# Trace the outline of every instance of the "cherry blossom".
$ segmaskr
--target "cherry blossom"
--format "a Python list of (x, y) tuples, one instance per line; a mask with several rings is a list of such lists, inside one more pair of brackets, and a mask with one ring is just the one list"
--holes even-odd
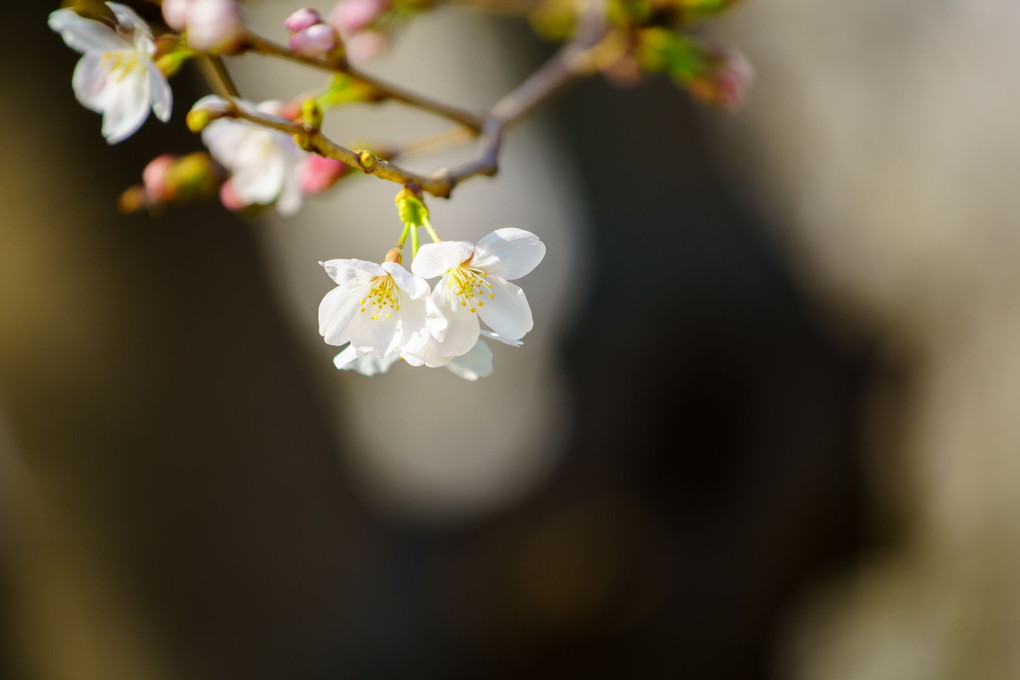
[(544, 258), (546, 247), (536, 235), (522, 229), (504, 228), (488, 234), (475, 245), (465, 241), (446, 241), (423, 245), (412, 264), (412, 271), (425, 279), (442, 275), (432, 294), (432, 301), (448, 322), (445, 330), (434, 334), (439, 343), (438, 351), (441, 356), (455, 357), (469, 352), (478, 340), (481, 328), (479, 318), (487, 324), (501, 340), (518, 341), (534, 327), (531, 310), (522, 290), (510, 281), (529, 274)]
[(326, 343), (337, 346), (350, 342), (358, 357), (368, 355), (381, 359), (391, 354), (417, 350), (427, 343), (432, 329), (439, 331), (445, 328), (445, 320), (434, 314), (430, 315), (427, 306), (430, 288), (424, 279), (409, 272), (398, 263), (389, 261), (379, 264), (357, 259), (333, 259), (321, 264), (338, 286), (324, 296), (319, 308), (319, 330)]
[[(211, 122), (202, 130), (202, 138), (214, 158), (230, 171), (229, 192), (240, 206), (274, 204), (281, 215), (292, 215), (300, 209), (303, 200), (298, 167), (308, 154), (300, 149), (290, 135), (241, 120), (219, 119)], [(285, 105), (274, 101), (264, 102), (255, 106), (250, 103), (237, 101), (239, 107), (252, 107), (261, 112), (279, 116)], [(209, 96), (197, 101), (192, 110), (214, 109), (227, 105), (220, 97)]]
[(56, 10), (50, 14), (48, 23), (51, 29), (60, 34), (67, 45), (83, 54), (74, 71), (72, 85), (76, 97), (83, 106), (103, 114), (102, 133), (110, 145), (122, 141), (139, 129), (152, 109), (158, 119), (166, 123), (171, 114), (172, 96), (168, 82), (152, 60), (156, 49), (149, 26), (132, 10), (122, 4), (107, 2), (118, 23), (116, 30), (99, 21), (83, 17), (70, 8)]

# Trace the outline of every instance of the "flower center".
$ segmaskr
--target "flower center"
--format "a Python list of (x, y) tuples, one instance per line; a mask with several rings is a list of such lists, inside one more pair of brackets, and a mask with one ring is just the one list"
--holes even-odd
[(393, 277), (388, 275), (374, 277), (368, 294), (360, 300), (361, 305), (360, 312), (370, 312), (370, 320), (378, 320), (381, 314), (385, 319), (391, 318), (393, 312), (400, 310), (400, 306), (395, 283)]
[(116, 82), (120, 82), (129, 75), (130, 72), (138, 68), (140, 61), (136, 53), (125, 51), (116, 51), (103, 53), (101, 63), (108, 66), (109, 74)]
[(494, 299), (493, 286), (486, 278), (488, 274), (480, 270), (459, 266), (450, 271), (450, 289), (460, 302), (461, 306), (469, 307), (471, 312), (476, 312), (478, 307), (484, 306), (486, 300)]

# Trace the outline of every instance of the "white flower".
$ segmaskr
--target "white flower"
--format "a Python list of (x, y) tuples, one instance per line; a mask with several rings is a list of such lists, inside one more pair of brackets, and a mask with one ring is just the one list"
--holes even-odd
[[(299, 210), (302, 200), (298, 169), (299, 164), (307, 154), (298, 147), (291, 135), (240, 120), (219, 119), (211, 122), (202, 130), (202, 138), (213, 156), (232, 173), (230, 182), (238, 200), (244, 205), (276, 204), (277, 211), (283, 215), (291, 215)], [(240, 107), (252, 107), (263, 113), (279, 115), (283, 107), (281, 102), (269, 101), (256, 105), (238, 101)], [(215, 109), (227, 103), (215, 96), (207, 96), (196, 102), (193, 109)]]
[(439, 342), (438, 351), (440, 355), (454, 358), (472, 350), (480, 334), (479, 316), (502, 340), (517, 341), (532, 329), (533, 321), (530, 307), (522, 290), (508, 281), (525, 276), (539, 264), (546, 251), (544, 244), (532, 233), (520, 229), (506, 228), (488, 234), (475, 245), (465, 241), (435, 243), (422, 246), (412, 265), (412, 271), (425, 279), (443, 275), (432, 294), (432, 301), (448, 321), (447, 328), (433, 333)]
[[(471, 350), (461, 356), (447, 360), (443, 365), (454, 374), (464, 379), (473, 381), (491, 374), (493, 370), (493, 352), (484, 341), (479, 340)], [(386, 372), (401, 358), (407, 359), (406, 355), (391, 353), (380, 359), (369, 355), (359, 356), (357, 350), (351, 345), (349, 345), (334, 358), (334, 363), (338, 369), (358, 372), (363, 375), (372, 376)]]
[(84, 54), (75, 69), (72, 80), (73, 89), (79, 102), (87, 108), (103, 114), (102, 133), (110, 145), (119, 142), (133, 134), (147, 118), (150, 106), (160, 120), (165, 122), (170, 118), (172, 97), (168, 82), (152, 60), (156, 50), (149, 27), (129, 8), (117, 3), (107, 2), (118, 22), (118, 31), (101, 22), (83, 17), (70, 8), (56, 10), (49, 15), (48, 23), (51, 29), (59, 33), (67, 45)]
[(445, 329), (445, 320), (440, 317), (427, 318), (427, 301), (430, 291), (428, 284), (421, 278), (412, 274), (395, 262), (374, 263), (356, 259), (335, 259), (322, 263), (326, 272), (338, 285), (322, 299), (319, 309), (320, 332), (327, 344), (339, 346), (349, 342), (358, 357), (369, 355), (379, 359), (408, 350), (415, 350), (425, 345), (430, 337), (430, 325), (437, 330)]

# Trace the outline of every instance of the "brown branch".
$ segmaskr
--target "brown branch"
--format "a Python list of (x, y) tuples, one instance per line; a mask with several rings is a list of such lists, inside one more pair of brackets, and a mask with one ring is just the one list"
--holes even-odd
[(306, 64), (328, 71), (347, 74), (377, 89), (385, 96), (452, 119), (481, 136), (482, 150), (477, 158), (461, 165), (424, 175), (407, 170), (366, 150), (353, 150), (332, 141), (318, 129), (309, 129), (291, 120), (267, 114), (239, 101), (226, 71), (211, 58), (203, 68), (203, 72), (217, 91), (225, 95), (226, 106), (220, 109), (208, 109), (210, 120), (223, 117), (239, 119), (290, 134), (303, 149), (340, 161), (363, 172), (439, 197), (449, 197), (456, 186), (474, 176), (493, 176), (498, 170), (498, 161), (505, 129), (525, 116), (560, 91), (576, 77), (595, 69), (592, 54), (606, 34), (603, 0), (593, 0), (571, 41), (520, 85), (498, 101), (484, 118), (404, 91), (354, 70), (347, 64), (302, 56), (253, 34), (248, 35), (248, 47), (256, 52)]
[(248, 49), (259, 54), (272, 56), (302, 64), (328, 72), (345, 74), (369, 86), (384, 98), (400, 102), (430, 112), (461, 124), (475, 132), (480, 132), (483, 125), (483, 118), (475, 113), (408, 91), (363, 72), (342, 59), (330, 60), (300, 55), (283, 46), (248, 31), (245, 38)]

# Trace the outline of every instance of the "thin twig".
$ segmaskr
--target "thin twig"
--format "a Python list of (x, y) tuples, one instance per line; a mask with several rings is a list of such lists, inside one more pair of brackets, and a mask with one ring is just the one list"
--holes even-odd
[(483, 117), (472, 112), (434, 100), (422, 95), (408, 91), (370, 75), (351, 65), (343, 59), (330, 60), (300, 55), (295, 53), (288, 48), (248, 31), (245, 41), (249, 49), (254, 52), (291, 61), (332, 73), (343, 73), (369, 86), (384, 98), (400, 102), (438, 115), (461, 124), (477, 133), (483, 127)]
[(592, 0), (573, 38), (547, 62), (516, 88), (498, 101), (484, 118), (381, 83), (345, 64), (295, 55), (290, 50), (252, 34), (248, 34), (248, 45), (253, 51), (307, 64), (327, 71), (345, 73), (379, 90), (385, 96), (444, 116), (462, 124), (481, 137), (482, 151), (476, 159), (450, 169), (442, 169), (428, 175), (409, 171), (366, 150), (353, 150), (331, 140), (318, 129), (309, 129), (291, 120), (264, 113), (239, 101), (227, 73), (212, 60), (202, 70), (217, 92), (225, 93), (226, 107), (209, 111), (210, 119), (225, 117), (239, 119), (290, 134), (303, 149), (340, 161), (363, 172), (439, 197), (449, 197), (456, 186), (474, 176), (493, 176), (498, 170), (498, 161), (505, 129), (525, 116), (562, 89), (576, 77), (593, 69), (591, 54), (606, 36), (604, 0)]

